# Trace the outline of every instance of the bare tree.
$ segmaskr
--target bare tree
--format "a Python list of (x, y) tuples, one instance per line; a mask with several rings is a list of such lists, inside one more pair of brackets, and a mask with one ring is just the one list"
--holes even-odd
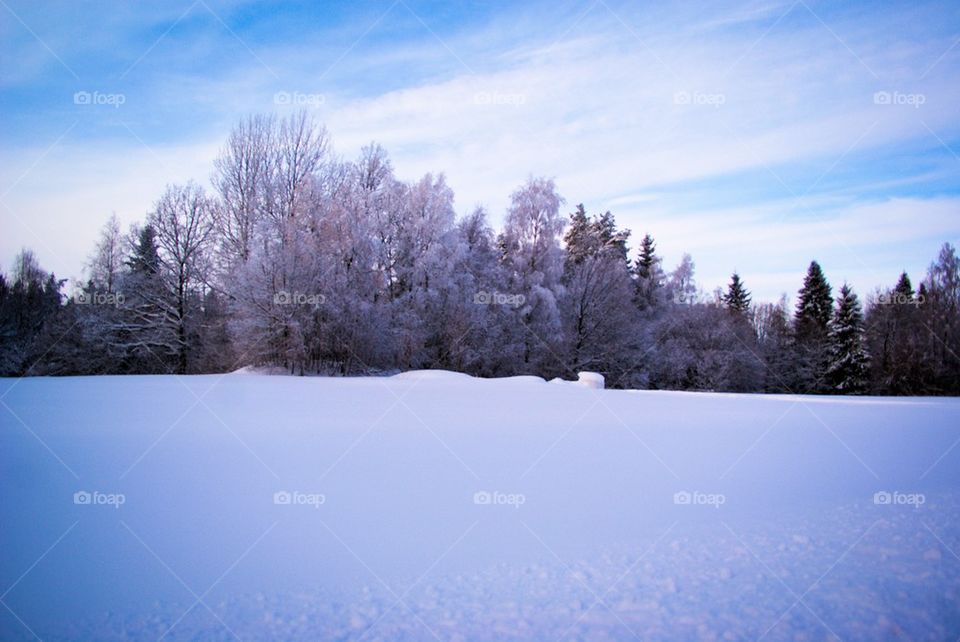
[(124, 240), (122, 235), (118, 218), (115, 213), (105, 222), (93, 254), (89, 260), (88, 265), (90, 277), (96, 288), (102, 288), (107, 293), (114, 293), (120, 277), (125, 256)]
[(226, 270), (248, 259), (258, 221), (263, 217), (269, 192), (269, 182), (273, 163), (272, 154), (275, 146), (276, 132), (276, 120), (273, 116), (257, 115), (243, 120), (231, 131), (226, 144), (214, 162), (215, 171), (212, 180), (220, 200), (213, 212), (213, 220)]
[(188, 344), (187, 335), (188, 316), (191, 296), (200, 294), (206, 278), (204, 267), (204, 253), (212, 228), (212, 205), (202, 189), (193, 182), (182, 186), (169, 186), (148, 219), (157, 232), (157, 241), (167, 289), (171, 296), (167, 316), (176, 328), (177, 372), (186, 372)]

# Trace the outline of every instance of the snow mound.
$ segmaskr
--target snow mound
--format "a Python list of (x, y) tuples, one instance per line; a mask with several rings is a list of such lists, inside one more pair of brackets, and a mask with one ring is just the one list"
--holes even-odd
[(230, 372), (230, 374), (239, 375), (285, 375), (290, 374), (288, 370), (284, 368), (276, 366), (251, 366), (245, 366)]
[(605, 389), (605, 380), (602, 374), (591, 372), (579, 372), (577, 381), (569, 381), (559, 377), (550, 380), (549, 383), (554, 384), (567, 384), (594, 389)]
[(394, 375), (390, 378), (399, 380), (416, 381), (445, 382), (462, 382), (475, 379), (471, 376), (463, 373), (445, 370), (436, 369), (432, 370), (414, 370)]
[(540, 384), (545, 383), (544, 379), (540, 377), (532, 375), (520, 375), (515, 376), (489, 379), (491, 381), (522, 384)]
[(583, 386), (593, 389), (604, 389), (605, 385), (605, 380), (602, 374), (594, 372), (580, 372), (578, 375), (578, 379), (577, 383)]

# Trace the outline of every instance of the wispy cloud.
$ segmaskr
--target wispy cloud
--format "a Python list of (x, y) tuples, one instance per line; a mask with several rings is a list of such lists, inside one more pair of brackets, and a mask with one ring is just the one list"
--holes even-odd
[[(66, 60), (93, 60), (78, 67), (86, 87), (126, 92), (123, 107), (80, 110), (70, 102), (76, 82), (35, 61), (42, 56), (21, 32), (7, 49), (26, 61), (24, 72), (3, 75), (3, 111), (18, 125), (13, 145), (0, 154), (5, 179), (24, 165), (64, 119), (81, 117), (81, 125), (62, 145), (62, 153), (38, 166), (7, 200), (14, 209), (32, 211), (34, 221), (62, 221), (56, 208), (69, 201), (100, 213), (116, 210), (134, 218), (143, 214), (163, 183), (186, 176), (205, 181), (214, 152), (233, 120), (244, 113), (294, 108), (274, 103), (276, 92), (322, 97), (306, 104), (329, 126), (338, 150), (349, 157), (373, 139), (386, 146), (400, 175), (410, 179), (428, 171), (445, 171), (463, 211), (479, 201), (499, 215), (512, 188), (530, 173), (553, 175), (571, 203), (583, 201), (592, 209), (609, 208), (639, 235), (648, 230), (657, 236), (669, 262), (693, 251), (705, 286), (718, 285), (734, 267), (753, 274), (758, 296), (769, 298), (796, 285), (773, 280), (826, 252), (858, 288), (870, 289), (902, 267), (922, 269), (938, 241), (957, 239), (958, 187), (958, 118), (960, 52), (950, 48), (960, 24), (959, 10), (947, 4), (870, 6), (801, 2), (746, 2), (730, 7), (642, 7), (597, 1), (516, 7), (439, 9), (413, 2), (371, 4), (313, 19), (305, 6), (268, 15), (247, 4), (219, 3), (193, 7), (122, 83), (117, 78), (120, 59), (136, 60), (190, 4), (146, 15), (127, 12), (100, 34), (121, 51), (96, 57), (96, 43), (75, 44), (64, 22), (49, 20), (35, 30), (65, 51)], [(49, 225), (50, 241), (63, 249), (95, 235), (88, 211), (59, 238), (58, 225)], [(0, 254), (7, 257), (29, 238), (17, 231), (3, 239)], [(909, 236), (894, 252), (878, 230)], [(80, 268), (73, 256), (52, 267), (74, 275)], [(75, 162), (69, 179), (62, 174), (66, 163)]]

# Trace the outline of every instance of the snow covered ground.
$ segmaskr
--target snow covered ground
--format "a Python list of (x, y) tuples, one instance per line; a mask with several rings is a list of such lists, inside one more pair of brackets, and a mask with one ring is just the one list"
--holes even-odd
[(0, 639), (291, 640), (505, 640), (956, 640), (960, 635), (960, 403), (954, 399), (825, 398), (599, 390), (525, 377), (486, 381), (438, 371), (383, 378), (325, 379), (257, 375), (0, 379), (0, 592)]

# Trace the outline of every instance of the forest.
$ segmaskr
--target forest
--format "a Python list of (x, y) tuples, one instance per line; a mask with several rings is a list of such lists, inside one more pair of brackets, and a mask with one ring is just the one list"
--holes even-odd
[(572, 379), (581, 371), (599, 371), (613, 388), (824, 394), (953, 395), (960, 393), (960, 259), (947, 242), (916, 284), (893, 265), (891, 286), (858, 296), (847, 284), (834, 287), (817, 261), (811, 261), (792, 310), (786, 302), (753, 302), (746, 281), (734, 272), (726, 289), (707, 293), (697, 286), (694, 261), (688, 254), (670, 271), (662, 264), (653, 235), (646, 233), (631, 252), (632, 231), (619, 227), (612, 212), (588, 213), (582, 204), (569, 208), (552, 179), (531, 176), (512, 193), (501, 231), (493, 229), (482, 206), (458, 218), (443, 174), (428, 174), (413, 183), (397, 179), (384, 148), (372, 143), (352, 162), (335, 156), (326, 128), (303, 112), (285, 117), (253, 115), (236, 124), (215, 161), (209, 190), (194, 182), (167, 187), (143, 222), (123, 231), (115, 215), (107, 221), (90, 256), (83, 283), (71, 285), (44, 270), (33, 251), (22, 249), (8, 274), (0, 273), (0, 374), (7, 376), (107, 374), (220, 373), (251, 365), (297, 374), (356, 375), (439, 368), (490, 378), (524, 374)]

